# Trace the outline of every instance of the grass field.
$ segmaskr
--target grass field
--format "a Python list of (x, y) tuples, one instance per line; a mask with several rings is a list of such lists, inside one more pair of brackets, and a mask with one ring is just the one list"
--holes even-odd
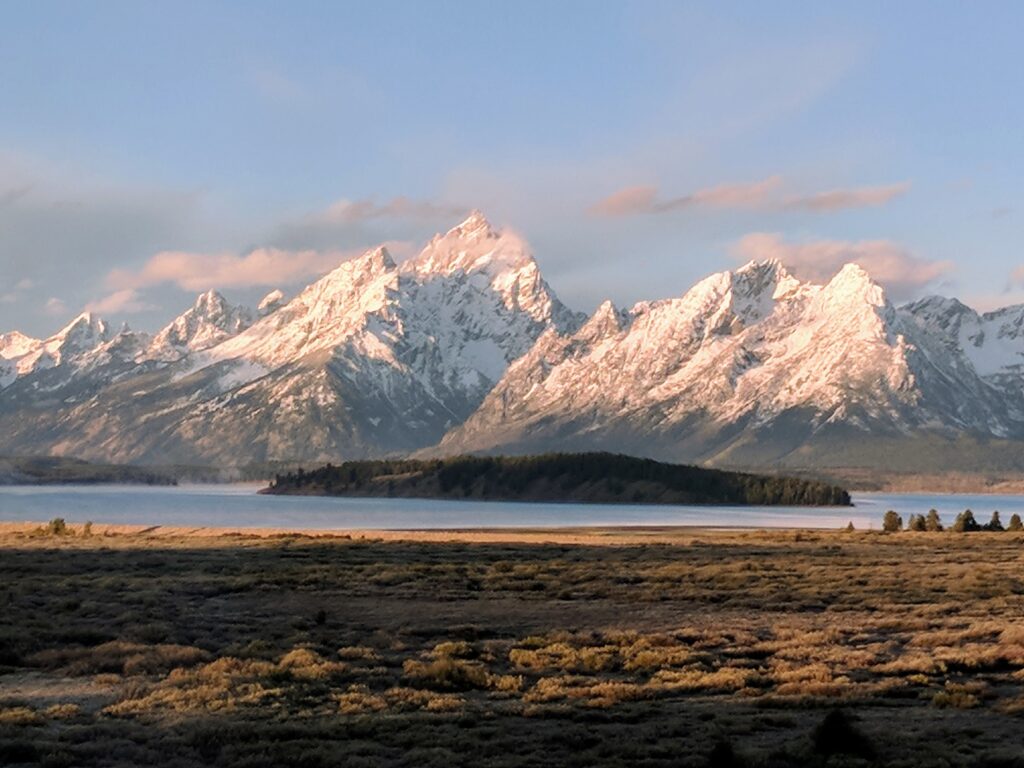
[(347, 766), (577, 766), (1018, 765), (1024, 752), (1024, 539), (1016, 534), (649, 531), (459, 534), (389, 534), (388, 539), (275, 535), (93, 531), (91, 535), (41, 535), (7, 525), (0, 542), (0, 765)]

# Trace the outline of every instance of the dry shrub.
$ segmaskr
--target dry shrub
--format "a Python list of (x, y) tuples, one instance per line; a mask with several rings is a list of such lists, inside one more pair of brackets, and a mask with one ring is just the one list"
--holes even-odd
[(412, 659), (406, 660), (403, 665), (403, 673), (405, 678), (417, 687), (438, 691), (463, 691), (488, 688), (490, 683), (490, 675), (482, 665), (451, 658), (441, 658), (430, 662), (423, 662)]
[(459, 696), (452, 694), (441, 694), (423, 690), (405, 687), (393, 687), (384, 692), (383, 697), (391, 708), (397, 711), (426, 710), (435, 712), (448, 711), (454, 711), (464, 706), (464, 700)]
[(76, 718), (81, 712), (81, 709), (79, 705), (72, 703), (61, 703), (52, 705), (46, 708), (43, 713), (46, 718), (60, 720)]
[(161, 710), (183, 712), (199, 710), (213, 712), (228, 712), (243, 706), (255, 706), (282, 694), (281, 689), (270, 687), (267, 679), (279, 672), (277, 666), (269, 662), (231, 657), (224, 657), (192, 669), (177, 668), (171, 671), (163, 681), (151, 686), (129, 686), (123, 690), (122, 700), (105, 708), (103, 712), (113, 715), (139, 715)]
[(347, 668), (343, 663), (329, 661), (313, 650), (308, 648), (296, 648), (281, 657), (277, 666), (279, 671), (288, 673), (292, 678), (299, 680), (324, 680), (344, 673)]
[(338, 657), (345, 661), (366, 661), (375, 662), (380, 660), (380, 656), (375, 649), (365, 646), (347, 646), (339, 649), (337, 653)]
[(450, 658), (463, 659), (472, 658), (477, 655), (476, 650), (472, 644), (466, 641), (448, 641), (437, 644), (430, 654), (436, 658)]
[(903, 653), (891, 661), (876, 665), (872, 668), (873, 672), (882, 675), (909, 675), (913, 678), (917, 676), (941, 674), (946, 671), (945, 665), (939, 661), (932, 655), (921, 652), (914, 651)]
[(655, 692), (646, 685), (629, 682), (615, 681), (598, 681), (593, 678), (574, 675), (564, 675), (555, 677), (541, 678), (523, 697), (523, 701), (529, 703), (544, 703), (562, 700), (582, 701), (587, 706), (602, 708), (610, 707), (620, 702), (633, 701), (651, 698)]
[(43, 719), (38, 712), (31, 708), (26, 706), (12, 706), (8, 707), (0, 708), (0, 725), (15, 726), (23, 726), (38, 725), (42, 724)]
[(679, 670), (661, 670), (651, 677), (650, 684), (653, 688), (665, 691), (692, 692), (728, 692), (737, 691), (747, 687), (748, 681), (753, 675), (751, 670), (732, 667), (724, 667), (711, 671), (702, 668), (695, 668)]
[(363, 714), (381, 711), (387, 709), (388, 704), (384, 697), (372, 693), (366, 685), (352, 685), (345, 692), (332, 694), (332, 698), (338, 703), (339, 710), (344, 714)]
[(620, 650), (623, 669), (627, 671), (649, 671), (672, 667), (682, 667), (694, 662), (697, 657), (688, 647), (676, 645), (673, 639), (663, 636), (638, 638)]
[(619, 664), (618, 649), (614, 646), (587, 646), (576, 648), (566, 642), (556, 642), (535, 649), (527, 648), (514, 648), (509, 651), (509, 661), (519, 669), (542, 670), (557, 669), (565, 671), (594, 672), (606, 671), (614, 668)]
[(932, 698), (932, 704), (937, 707), (944, 708), (970, 709), (981, 705), (981, 697), (985, 688), (984, 684), (959, 684), (947, 683), (944, 690), (936, 693)]
[(465, 702), (461, 697), (450, 695), (435, 695), (430, 698), (425, 707), (426, 711), (433, 712), (451, 712), (460, 711), (464, 706)]
[(107, 673), (115, 673), (129, 675), (165, 673), (176, 668), (194, 666), (209, 658), (209, 654), (201, 649), (190, 646), (167, 644), (148, 645), (117, 640), (109, 642), (90, 648), (51, 649), (34, 654), (27, 661), (32, 665), (47, 668), (61, 668), (71, 676)]

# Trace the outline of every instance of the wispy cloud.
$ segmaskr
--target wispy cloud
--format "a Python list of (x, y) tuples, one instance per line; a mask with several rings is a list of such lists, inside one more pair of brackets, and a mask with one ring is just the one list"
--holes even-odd
[(382, 203), (370, 199), (354, 200), (341, 199), (323, 210), (309, 216), (308, 220), (336, 223), (359, 223), (374, 219), (387, 218), (405, 218), (424, 219), (445, 218), (464, 214), (468, 211), (467, 207), (421, 200), (416, 200), (403, 196), (398, 196)]
[(151, 304), (142, 300), (135, 288), (125, 288), (113, 292), (99, 300), (87, 304), (84, 310), (101, 314), (132, 314), (146, 311), (156, 308)]
[(67, 314), (67, 308), (64, 302), (60, 299), (56, 297), (51, 297), (44, 303), (44, 310), (47, 315), (54, 316), (62, 316)]
[(778, 259), (800, 277), (817, 282), (826, 282), (847, 263), (858, 263), (897, 299), (909, 296), (946, 275), (952, 268), (952, 262), (929, 260), (915, 255), (901, 245), (888, 240), (843, 241), (837, 240), (816, 240), (801, 242), (788, 242), (778, 233), (754, 233), (741, 238), (733, 247), (733, 253), (740, 260)]
[(162, 284), (173, 284), (190, 291), (200, 291), (217, 288), (276, 286), (320, 275), (332, 269), (355, 254), (351, 252), (294, 251), (271, 248), (258, 248), (243, 254), (225, 253), (203, 253), (179, 251), (166, 251), (155, 254), (138, 271), (115, 269), (108, 274), (106, 284), (116, 291), (134, 290)]
[(909, 183), (834, 189), (810, 194), (784, 194), (782, 177), (776, 175), (754, 182), (730, 183), (704, 188), (688, 194), (659, 200), (657, 187), (651, 186), (634, 186), (623, 188), (590, 207), (590, 213), (601, 216), (623, 216), (645, 214), (662, 214), (694, 208), (782, 211), (800, 210), (821, 213), (849, 209), (880, 206), (906, 193), (910, 187)]
[(881, 206), (907, 193), (911, 187), (908, 182), (895, 184), (830, 190), (808, 195), (792, 197), (785, 201), (783, 207), (792, 210), (804, 210), (814, 212), (830, 212), (849, 209)]
[(26, 292), (33, 288), (35, 284), (33, 280), (26, 278), (18, 281), (7, 291), (0, 295), (0, 303), (8, 304), (18, 302)]

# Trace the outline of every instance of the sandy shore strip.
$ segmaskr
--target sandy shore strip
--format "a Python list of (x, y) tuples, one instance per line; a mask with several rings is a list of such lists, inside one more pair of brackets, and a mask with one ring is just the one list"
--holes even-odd
[[(328, 530), (321, 529), (121, 525), (94, 523), (91, 528), (92, 536), (126, 537), (156, 539), (267, 539), (297, 536), (309, 538), (409, 542), (457, 542), (490, 544), (517, 543), (580, 545), (690, 544), (699, 539), (765, 537), (791, 538), (795, 533), (804, 536), (832, 533), (829, 529), (813, 530), (773, 528), (752, 528), (693, 526), (634, 526), (534, 528), (438, 529), (411, 530), (350, 529)], [(47, 521), (26, 521), (22, 522), (0, 522), (0, 537), (30, 535), (46, 527)], [(68, 523), (68, 529), (74, 534), (81, 534), (83, 525)]]

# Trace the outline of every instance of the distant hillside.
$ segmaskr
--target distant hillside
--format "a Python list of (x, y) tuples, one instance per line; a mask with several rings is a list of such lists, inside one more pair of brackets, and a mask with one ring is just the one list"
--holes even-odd
[(87, 484), (114, 483), (160, 485), (174, 485), (176, 481), (173, 476), (151, 468), (105, 464), (95, 464), (76, 459), (61, 457), (0, 457), (0, 485), (25, 484), (37, 485), (46, 484)]
[(335, 466), (330, 464), (309, 472), (300, 469), (280, 476), (262, 493), (277, 494), (400, 497), (489, 500), (669, 504), (813, 505), (850, 505), (850, 496), (843, 488), (811, 480), (767, 476), (678, 465), (608, 453), (581, 453), (512, 457), (479, 457), (467, 456), (433, 460), (381, 460), (354, 461)]

